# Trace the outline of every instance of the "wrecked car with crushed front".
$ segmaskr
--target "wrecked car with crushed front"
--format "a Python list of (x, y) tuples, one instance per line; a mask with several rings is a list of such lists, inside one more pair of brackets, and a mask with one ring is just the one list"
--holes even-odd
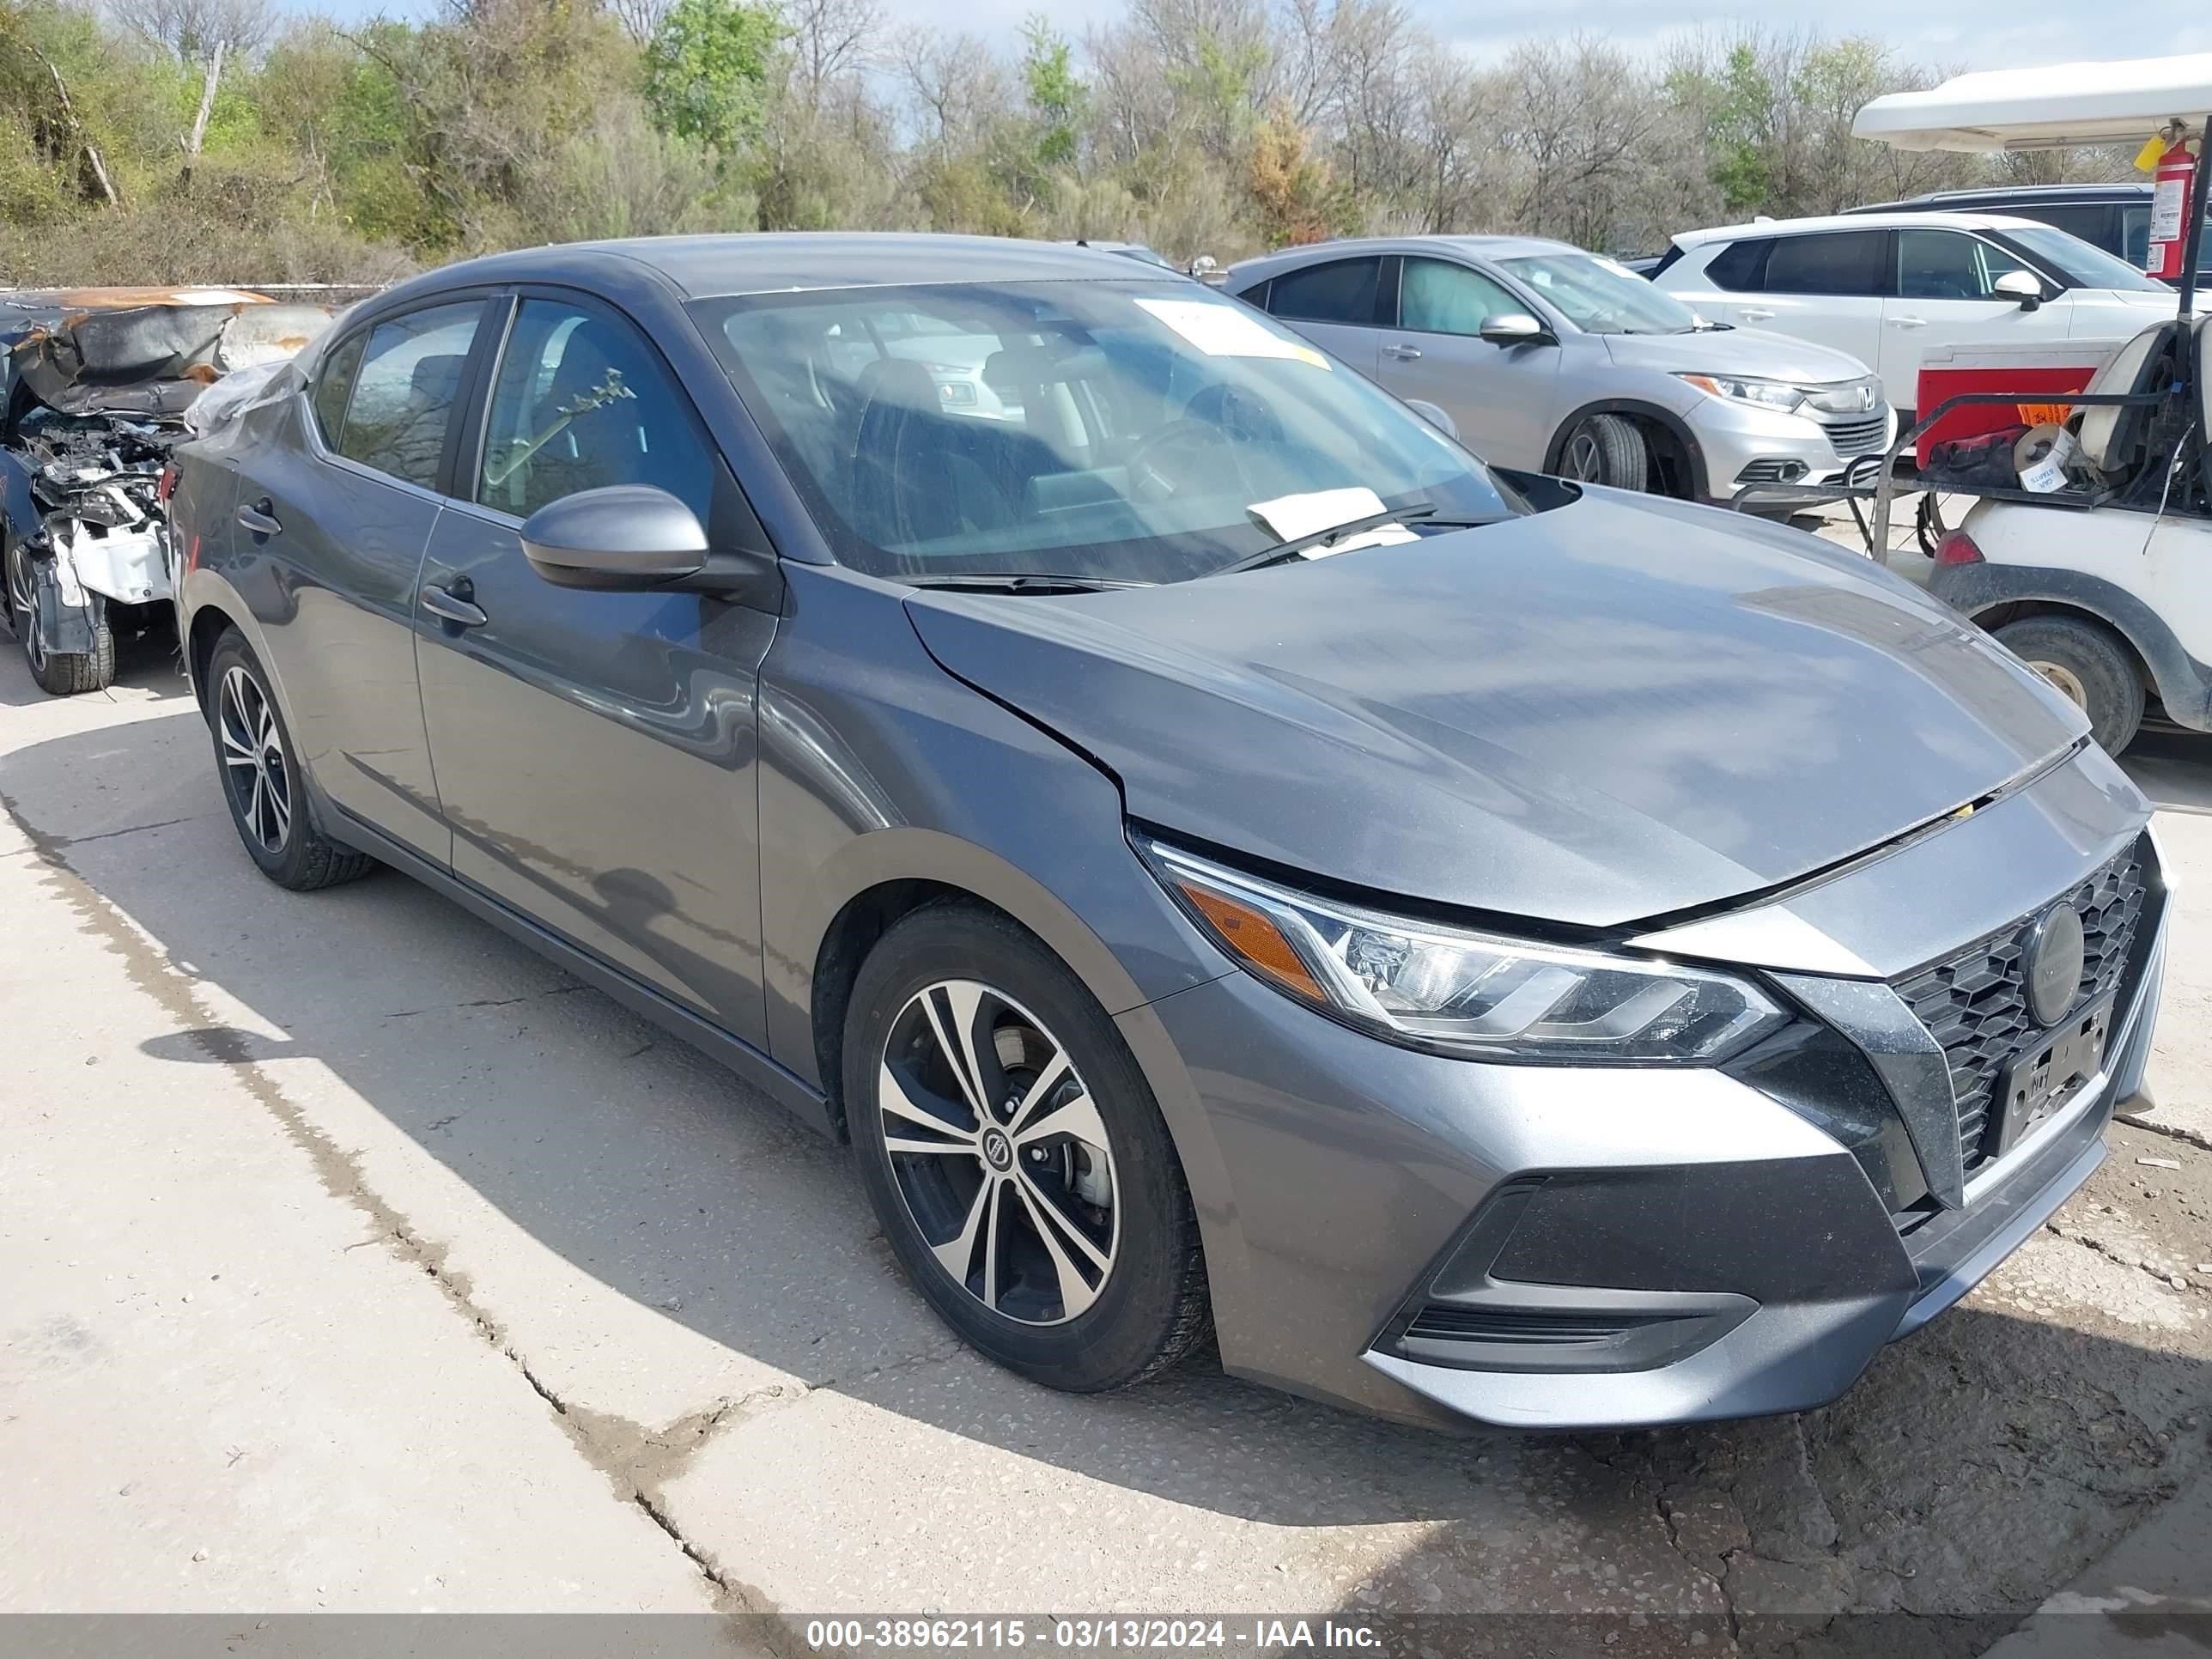
[(173, 586), (165, 515), (165, 473), (172, 448), (191, 433), (191, 410), (222, 376), (287, 362), (329, 324), (327, 307), (278, 303), (260, 294), (207, 289), (123, 289), (0, 294), (0, 568), (4, 568), (4, 616), (40, 689), (58, 696), (101, 690), (113, 678), (117, 639), (171, 627)]

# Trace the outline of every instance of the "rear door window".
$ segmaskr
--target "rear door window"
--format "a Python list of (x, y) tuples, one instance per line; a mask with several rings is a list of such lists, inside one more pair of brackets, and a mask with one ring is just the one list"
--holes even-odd
[(1359, 325), (1374, 324), (1380, 259), (1376, 257), (1330, 262), (1276, 276), (1273, 282), (1267, 307), (1275, 316), (1289, 319)]
[(379, 471), (426, 489), (436, 489), (446, 440), (463, 373), (483, 310), (483, 301), (473, 300), (425, 308), (378, 324), (369, 332), (340, 437), (338, 453)]
[(709, 516), (716, 465), (687, 398), (657, 355), (632, 325), (604, 311), (562, 301), (526, 297), (508, 337), (488, 404), (483, 453), (475, 494), (480, 504), (524, 519), (553, 501), (586, 489), (626, 483), (654, 486), (683, 501), (703, 523)]
[(2093, 204), (2003, 208), (1996, 210), (2048, 224), (2115, 254), (2122, 249), (2113, 222), (2115, 209), (2108, 204)]
[(1881, 297), (1889, 287), (1887, 253), (1890, 233), (1880, 230), (1814, 234), (1777, 238), (1765, 264), (1764, 291), (1775, 294), (1831, 296)]

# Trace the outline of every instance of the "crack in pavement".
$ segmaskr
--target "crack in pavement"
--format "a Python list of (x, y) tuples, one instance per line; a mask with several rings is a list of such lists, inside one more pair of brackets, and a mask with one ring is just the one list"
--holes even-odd
[[(67, 848), (199, 821), (210, 814), (195, 814), (173, 819), (131, 826), (93, 835), (72, 837), (47, 837), (47, 843), (56, 848)], [(18, 816), (15, 820), (27, 834), (31, 833)], [(29, 851), (36, 854), (40, 849), (34, 841), (34, 845)]]
[(2212, 1135), (2185, 1126), (2161, 1122), (2143, 1115), (2124, 1111), (2115, 1113), (2113, 1121), (2203, 1151), (2212, 1151)]
[[(591, 1413), (569, 1405), (543, 1383), (492, 1317), (477, 1304), (467, 1276), (447, 1266), (449, 1246), (421, 1237), (407, 1218), (370, 1187), (357, 1156), (337, 1144), (258, 1065), (249, 1050), (249, 1035), (224, 1026), (201, 1000), (192, 979), (144, 932), (70, 864), (63, 852), (68, 842), (43, 833), (26, 820), (14, 799), (0, 792), (0, 808), (23, 834), (45, 866), (41, 880), (78, 918), (82, 931), (96, 938), (120, 959), (128, 980), (156, 1004), (185, 1037), (225, 1068), (304, 1154), (325, 1192), (359, 1211), (372, 1225), (373, 1235), (346, 1249), (381, 1243), (425, 1274), (489, 1346), (507, 1360), (553, 1412), (586, 1462), (608, 1478), (620, 1500), (635, 1504), (690, 1559), (712, 1586), (719, 1611), (774, 1614), (777, 1610), (759, 1590), (739, 1582), (687, 1538), (659, 1503), (659, 1487), (682, 1470), (720, 1423), (801, 1398), (812, 1390), (804, 1382), (769, 1385), (653, 1431), (614, 1414)], [(780, 1651), (788, 1634), (772, 1620), (769, 1644)]]
[(2073, 1243), (2118, 1265), (2143, 1272), (2168, 1291), (2182, 1293), (2208, 1288), (2199, 1280), (2177, 1271), (2169, 1273), (2154, 1266), (2144, 1257), (2105, 1243), (2075, 1224), (2056, 1221), (2045, 1222), (2044, 1230), (2067, 1243)]

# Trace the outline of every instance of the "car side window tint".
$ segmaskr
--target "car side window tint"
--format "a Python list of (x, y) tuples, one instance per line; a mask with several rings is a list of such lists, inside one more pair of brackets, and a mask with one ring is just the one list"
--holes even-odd
[(1708, 262), (1704, 276), (1717, 289), (1733, 292), (1758, 292), (1765, 289), (1766, 265), (1776, 240), (1771, 238), (1750, 238), (1730, 245)]
[(1281, 319), (1369, 326), (1374, 320), (1380, 259), (1374, 258), (1334, 261), (1279, 275), (1273, 279), (1267, 309)]
[(483, 311), (481, 300), (428, 307), (377, 325), (369, 331), (337, 451), (362, 465), (422, 487), (434, 489), (465, 364)]
[(316, 380), (311, 398), (316, 426), (325, 446), (334, 452), (338, 448), (348, 404), (360, 364), (366, 337), (358, 333), (341, 343), (324, 359)]
[(2114, 209), (2104, 204), (2005, 208), (1999, 210), (2046, 223), (2111, 252), (2120, 253), (2121, 248), (2113, 231)]
[(1529, 308), (1492, 279), (1457, 264), (1423, 258), (1405, 259), (1400, 299), (1401, 326), (1407, 331), (1475, 337), (1486, 319), (1509, 313), (1525, 313)]
[(553, 501), (587, 489), (623, 483), (654, 486), (682, 500), (705, 523), (711, 506), (715, 465), (708, 443), (669, 372), (634, 327), (606, 313), (563, 301), (526, 297), (519, 308), (487, 405), (485, 441), (475, 497), (481, 504), (524, 519)]
[(1993, 297), (1995, 279), (2010, 271), (2026, 269), (2020, 260), (1980, 239), (1952, 230), (1906, 228), (1897, 232), (1897, 294), (1903, 298), (1933, 300), (1984, 300)]
[(2119, 255), (2139, 270), (2148, 269), (2149, 262), (2149, 234), (2151, 221), (2151, 208), (2147, 203), (2142, 205), (2124, 205), (2120, 210), (2121, 223)]
[(1764, 289), (1767, 293), (1842, 297), (1881, 297), (1890, 286), (1885, 258), (1889, 233), (1878, 231), (1814, 234), (1776, 238), (1766, 264)]

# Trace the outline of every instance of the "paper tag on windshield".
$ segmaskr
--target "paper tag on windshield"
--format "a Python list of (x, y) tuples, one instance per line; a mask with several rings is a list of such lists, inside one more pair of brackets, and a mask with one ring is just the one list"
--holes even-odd
[[(1373, 490), (1364, 486), (1297, 494), (1251, 505), (1248, 510), (1281, 541), (1291, 541), (1384, 512), (1387, 506)], [(1416, 534), (1401, 525), (1388, 524), (1347, 537), (1337, 544), (1306, 549), (1301, 556), (1311, 560), (1358, 549), (1415, 540)]]
[(1271, 330), (1249, 311), (1229, 302), (1137, 298), (1134, 302), (1206, 356), (1268, 358), (1299, 361), (1326, 370), (1330, 367), (1325, 356), (1312, 346)]

